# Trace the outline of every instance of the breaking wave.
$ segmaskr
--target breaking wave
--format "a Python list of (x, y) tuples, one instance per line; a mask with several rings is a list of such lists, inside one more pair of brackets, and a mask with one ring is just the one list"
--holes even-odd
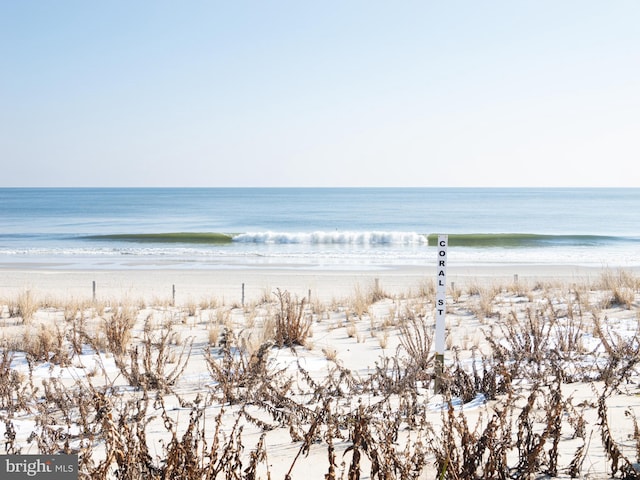
[(381, 231), (365, 232), (358, 232), (340, 231), (330, 232), (318, 231), (307, 233), (267, 232), (247, 233), (241, 234), (233, 237), (233, 242), (256, 243), (283, 244), (303, 244), (348, 245), (427, 245), (427, 240), (426, 236), (416, 233), (408, 232), (385, 232)]

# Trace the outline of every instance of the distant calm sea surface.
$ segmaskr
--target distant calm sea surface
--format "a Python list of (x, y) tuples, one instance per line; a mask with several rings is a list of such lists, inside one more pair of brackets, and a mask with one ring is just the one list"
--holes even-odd
[(316, 189), (312, 188), (116, 189), (5, 189), (0, 189), (0, 263), (6, 266), (49, 268), (237, 268), (263, 266), (280, 268), (355, 269), (434, 264), (433, 234), (449, 234), (449, 265), (500, 264), (509, 263), (623, 267), (640, 265), (640, 189), (524, 189), (392, 188)]

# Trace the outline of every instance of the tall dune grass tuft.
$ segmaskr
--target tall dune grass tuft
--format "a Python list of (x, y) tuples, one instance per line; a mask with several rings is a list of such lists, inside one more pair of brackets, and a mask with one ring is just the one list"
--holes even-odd
[(30, 323), (39, 308), (38, 302), (34, 295), (30, 290), (26, 290), (18, 295), (15, 301), (9, 304), (10, 317), (17, 317), (21, 318), (23, 323)]
[(595, 287), (609, 293), (602, 301), (602, 308), (608, 308), (612, 306), (621, 306), (629, 310), (635, 301), (635, 294), (640, 285), (640, 281), (628, 272), (624, 270), (619, 270), (615, 273), (609, 270), (605, 270), (602, 274)]
[(103, 318), (103, 329), (109, 351), (116, 355), (120, 356), (125, 354), (132, 339), (132, 329), (136, 322), (139, 310), (130, 304), (124, 303), (118, 306)]
[(424, 380), (428, 378), (432, 369), (434, 354), (432, 347), (433, 343), (434, 333), (432, 326), (423, 315), (416, 314), (412, 309), (406, 309), (400, 322), (399, 328), (400, 338), (400, 343), (410, 358), (409, 369), (413, 370), (413, 372), (417, 379)]
[(275, 342), (280, 347), (286, 346), (291, 347), (298, 345), (303, 347), (311, 330), (311, 317), (305, 313), (305, 298), (298, 302), (296, 299), (292, 298), (290, 292), (277, 289), (275, 294), (278, 304), (278, 308), (275, 314)]

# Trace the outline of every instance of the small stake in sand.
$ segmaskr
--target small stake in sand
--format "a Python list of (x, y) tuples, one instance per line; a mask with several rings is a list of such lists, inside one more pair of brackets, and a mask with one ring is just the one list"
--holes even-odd
[(446, 273), (447, 253), (448, 235), (438, 235), (437, 251), (436, 308), (435, 352), (436, 350), (435, 363), (435, 370), (434, 393), (440, 393), (443, 370), (444, 366), (445, 332), (446, 296)]
[(94, 303), (96, 300), (96, 280), (92, 281), (92, 297)]

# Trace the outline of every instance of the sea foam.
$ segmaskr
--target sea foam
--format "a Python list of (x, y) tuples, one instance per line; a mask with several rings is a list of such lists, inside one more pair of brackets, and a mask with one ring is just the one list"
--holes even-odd
[(289, 233), (269, 231), (265, 232), (245, 233), (233, 237), (233, 242), (252, 243), (293, 244), (333, 244), (356, 245), (427, 245), (427, 237), (413, 232), (393, 232), (375, 231), (367, 232), (341, 231), (329, 232), (325, 231)]

